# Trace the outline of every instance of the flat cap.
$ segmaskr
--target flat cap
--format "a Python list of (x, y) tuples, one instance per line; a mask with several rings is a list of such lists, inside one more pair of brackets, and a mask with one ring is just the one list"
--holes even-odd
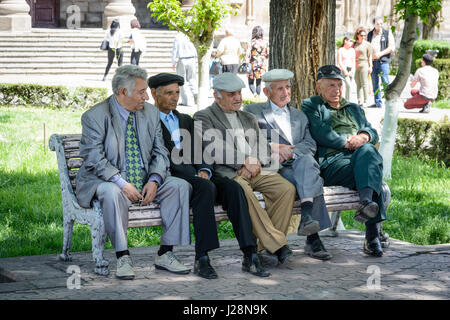
[(175, 74), (164, 73), (160, 73), (158, 74), (153, 76), (148, 79), (148, 84), (150, 88), (150, 89), (155, 88), (155, 89), (161, 86), (165, 86), (173, 83), (177, 83), (181, 86), (185, 85), (184, 84), (184, 78), (180, 76)]
[(294, 73), (289, 70), (285, 69), (272, 69), (264, 74), (261, 78), (263, 82), (270, 82), (293, 79), (292, 78), (294, 77)]
[(213, 89), (219, 90), (227, 92), (234, 92), (243, 88), (245, 88), (245, 83), (236, 75), (233, 73), (228, 72), (217, 75), (214, 79), (213, 82)]
[(320, 67), (318, 70), (317, 76), (317, 80), (324, 79), (339, 79), (345, 81), (345, 79), (342, 75), (341, 71), (337, 66), (333, 65), (327, 65)]

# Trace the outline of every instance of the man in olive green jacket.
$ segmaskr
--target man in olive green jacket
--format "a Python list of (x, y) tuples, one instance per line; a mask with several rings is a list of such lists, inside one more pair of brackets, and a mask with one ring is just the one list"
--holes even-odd
[(360, 206), (356, 212), (355, 219), (366, 224), (366, 238), (364, 244), (364, 253), (374, 256), (382, 256), (383, 253), (376, 224), (386, 219), (386, 209), (384, 203), (385, 196), (382, 187), (383, 159), (375, 147), (379, 139), (376, 131), (367, 120), (363, 111), (357, 104), (349, 102), (342, 98), (342, 83), (343, 77), (339, 69), (333, 65), (322, 66), (318, 71), (316, 88), (319, 94), (306, 99), (302, 102), (301, 109), (307, 116), (310, 122), (310, 131), (318, 146), (317, 156), (325, 186), (339, 185), (358, 190), (360, 194)]

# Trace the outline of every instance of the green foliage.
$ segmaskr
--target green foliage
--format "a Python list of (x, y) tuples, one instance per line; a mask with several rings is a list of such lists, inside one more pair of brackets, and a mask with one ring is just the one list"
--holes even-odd
[(419, 66), (420, 68), (420, 62), (417, 66), (416, 62), (419, 58), (419, 62), (427, 50), (437, 50), (438, 52), (436, 58), (439, 59), (446, 59), (450, 58), (450, 41), (432, 40), (418, 40), (414, 42), (412, 61), (411, 72), (414, 73)]
[(399, 118), (398, 123), (396, 141), (396, 151), (400, 154), (406, 156), (420, 156), (426, 158), (431, 158), (443, 163), (445, 166), (450, 167), (450, 121), (437, 122), (414, 119)]
[(441, 10), (442, 6), (442, 0), (397, 0), (394, 6), (394, 13), (399, 15), (400, 20), (405, 20), (407, 10), (411, 14), (419, 17), (423, 22), (427, 24), (429, 23), (430, 15), (432, 16)]
[(37, 106), (44, 106), (48, 108), (58, 108), (85, 109), (107, 98), (107, 90), (103, 88), (96, 88), (82, 87), (70, 88), (63, 86), (57, 86), (34, 84), (0, 84), (0, 105), (7, 106), (18, 106), (22, 105)]
[[(438, 94), (437, 100), (446, 100), (450, 99), (450, 89), (449, 85), (450, 81), (450, 58), (446, 58), (444, 59), (434, 59), (432, 66), (436, 68), (439, 71)], [(415, 61), (416, 68), (420, 68), (421, 58)]]
[(183, 11), (181, 8), (181, 2), (177, 0), (155, 0), (147, 4), (149, 9), (152, 11), (152, 16), (157, 18), (157, 20), (162, 22), (170, 28), (186, 34), (195, 46), (200, 57), (204, 56), (209, 49), (213, 39), (214, 32), (219, 28), (221, 23), (228, 15), (233, 13), (231, 8), (224, 0), (196, 0), (191, 9)]

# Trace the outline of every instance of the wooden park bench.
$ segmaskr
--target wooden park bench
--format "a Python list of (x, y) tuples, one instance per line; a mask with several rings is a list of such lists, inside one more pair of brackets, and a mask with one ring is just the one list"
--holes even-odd
[[(63, 249), (59, 258), (64, 261), (71, 261), (70, 249), (72, 240), (73, 224), (75, 220), (81, 224), (88, 224), (91, 230), (93, 258), (95, 262), (95, 273), (103, 275), (108, 275), (108, 261), (104, 259), (103, 253), (106, 240), (106, 234), (101, 210), (99, 202), (94, 199), (92, 208), (84, 208), (79, 205), (74, 192), (76, 175), (83, 162), (79, 152), (80, 134), (69, 134), (63, 135), (53, 134), (50, 138), (49, 145), (50, 149), (56, 152), (60, 180), (62, 200), (64, 232)], [(342, 187), (324, 187), (324, 195), (327, 207), (331, 215), (332, 226), (329, 231), (335, 236), (340, 219), (341, 211), (356, 209), (359, 204), (359, 197), (358, 192)], [(147, 206), (132, 205), (129, 209), (129, 228), (154, 226), (161, 225), (162, 221), (160, 216), (159, 205), (155, 203), (151, 203)], [(215, 208), (215, 216), (217, 222), (228, 220), (227, 213), (218, 204)], [(300, 200), (294, 202), (293, 214), (300, 214)], [(255, 192), (255, 193), (264, 208), (264, 200), (262, 194)]]

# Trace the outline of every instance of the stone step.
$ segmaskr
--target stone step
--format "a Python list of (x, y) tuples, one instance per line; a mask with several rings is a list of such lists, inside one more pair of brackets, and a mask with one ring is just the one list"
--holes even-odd
[[(43, 69), (42, 68), (30, 69), (19, 68), (13, 69), (3, 69), (0, 73), (0, 75), (12, 75), (16, 74), (27, 75), (37, 75), (41, 76), (48, 75), (67, 75), (71, 74), (74, 75), (78, 74), (83, 75), (97, 75), (102, 76), (105, 70), (105, 66), (101, 68), (92, 68), (86, 69), (82, 68), (70, 69), (56, 69), (51, 68)], [(152, 75), (163, 72), (168, 73), (173, 73), (173, 69), (169, 68), (160, 67), (148, 68), (140, 64), (140, 68), (141, 67), (146, 70), (149, 75)], [(108, 75), (113, 75), (117, 65), (111, 68)]]
[[(95, 77), (103, 75), (107, 62), (107, 52), (99, 49), (100, 44), (105, 34), (105, 30), (99, 28), (95, 29), (68, 30), (64, 29), (33, 29), (31, 33), (23, 34), (10, 34), (0, 31), (0, 74), (11, 75), (17, 74), (34, 75), (56, 75), (60, 76), (69, 75), (87, 75)], [(164, 30), (140, 30), (147, 40), (147, 48), (140, 60), (140, 65), (151, 75), (162, 72), (172, 72), (171, 58), (172, 44), (177, 32)], [(124, 64), (130, 63), (131, 45), (125, 42), (123, 49), (124, 53)], [(112, 75), (117, 67), (117, 60), (115, 60), (108, 74)]]
[[(39, 53), (38, 57), (41, 58), (62, 58), (66, 57), (75, 58), (79, 57), (88, 58), (98, 58), (102, 57), (103, 58), (107, 56), (106, 52), (98, 50), (82, 51), (76, 52), (72, 50), (68, 50), (64, 52), (60, 50), (56, 50), (52, 51), (48, 50), (44, 51), (36, 50), (31, 51), (21, 50), (23, 51), (5, 52), (0, 52), (0, 59), (4, 60), (5, 59), (25, 59), (23, 58), (32, 59), (37, 58), (36, 53)], [(147, 48), (146, 52), (141, 56), (143, 57), (150, 56), (156, 58), (171, 59), (171, 52), (166, 50), (159, 50), (155, 48)], [(126, 47), (123, 51), (126, 56), (131, 54), (131, 49)]]

